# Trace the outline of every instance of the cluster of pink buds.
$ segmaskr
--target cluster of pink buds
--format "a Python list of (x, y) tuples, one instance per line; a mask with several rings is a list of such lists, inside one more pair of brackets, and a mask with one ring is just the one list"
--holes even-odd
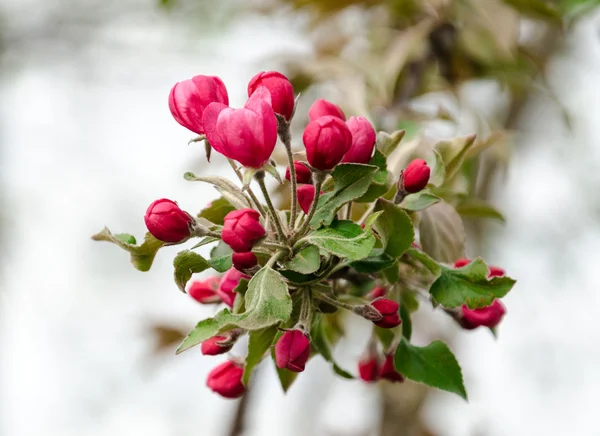
[[(194, 215), (180, 208), (175, 201), (160, 198), (148, 206), (144, 219), (148, 232), (139, 246), (131, 234), (113, 234), (106, 228), (92, 238), (111, 242), (131, 253), (131, 261), (139, 270), (147, 271), (160, 247), (195, 242), (193, 246), (178, 253), (173, 262), (175, 284), (200, 304), (221, 305), (219, 312), (209, 319), (201, 320), (178, 348), (178, 353), (197, 346), (205, 357), (230, 353), (240, 336), (249, 335), (247, 359), (231, 356), (208, 374), (207, 387), (228, 399), (243, 396), (253, 369), (263, 358), (273, 358), (284, 391), (313, 356), (323, 356), (342, 377), (354, 378), (335, 363), (332, 348), (342, 335), (343, 312), (360, 316), (373, 332), (368, 350), (358, 363), (359, 378), (370, 383), (381, 379), (396, 382), (411, 379), (466, 396), (459, 367), (449, 348), (438, 341), (426, 349), (411, 344), (411, 314), (423, 299), (454, 317), (466, 329), (497, 326), (505, 312), (501, 299), (515, 283), (500, 268), (488, 267), (482, 259), (460, 260), (451, 266), (446, 252), (463, 252), (435, 247), (437, 240), (426, 233), (436, 226), (429, 222), (415, 230), (415, 224), (439, 214), (422, 215), (423, 210), (440, 202), (445, 211), (455, 199), (446, 170), (441, 153), (434, 149), (436, 170), (430, 184), (431, 169), (423, 158), (414, 159), (402, 168), (404, 160), (393, 157), (404, 132), (377, 132), (370, 120), (361, 116), (348, 117), (338, 105), (323, 99), (316, 100), (308, 110), (302, 136), (303, 151), (292, 151), (292, 120), (296, 115), (296, 96), (291, 82), (282, 74), (274, 71), (257, 73), (249, 82), (244, 107), (230, 107), (227, 88), (219, 77), (200, 75), (174, 84), (167, 101), (174, 120), (199, 136), (190, 142), (203, 142), (208, 161), (213, 151), (225, 157), (237, 178), (235, 182), (221, 176), (185, 174), (186, 180), (212, 184), (221, 195)], [(264, 179), (269, 175), (289, 190), (290, 210), (276, 207)], [(273, 152), (279, 141), (288, 155), (283, 178)], [(193, 276), (211, 268), (222, 275), (189, 282)], [(448, 155), (464, 155), (466, 142), (454, 141)], [(213, 244), (209, 259), (194, 250)]]

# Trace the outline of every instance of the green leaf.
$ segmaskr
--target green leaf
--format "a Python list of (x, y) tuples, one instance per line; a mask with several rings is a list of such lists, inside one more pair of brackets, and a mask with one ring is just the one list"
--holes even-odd
[(359, 260), (369, 256), (375, 244), (375, 238), (372, 232), (365, 232), (359, 225), (347, 220), (333, 222), (331, 226), (322, 228), (306, 236), (304, 239), (322, 249), (337, 256), (351, 260)]
[(131, 245), (135, 245), (137, 243), (135, 237), (132, 235), (125, 233), (120, 233), (122, 234), (118, 234), (114, 235), (115, 238), (123, 242)]
[(367, 231), (371, 230), (372, 227), (380, 215), (383, 214), (383, 211), (379, 211), (369, 215), (365, 221), (365, 225), (364, 230)]
[(240, 188), (226, 178), (217, 176), (197, 176), (190, 172), (186, 172), (184, 175), (184, 179), (188, 181), (199, 181), (211, 184), (221, 193), (221, 195), (237, 209), (250, 208), (251, 204)]
[(384, 211), (374, 224), (374, 228), (384, 244), (384, 252), (394, 258), (401, 256), (411, 245), (414, 240), (414, 230), (410, 218), (402, 208), (386, 200), (379, 199), (376, 204), (375, 211)]
[(428, 192), (422, 191), (418, 193), (410, 194), (406, 196), (401, 204), (401, 208), (411, 211), (418, 211), (423, 210), (441, 201), (441, 198), (435, 195)]
[(400, 317), (402, 321), (402, 335), (408, 340), (410, 340), (412, 335), (412, 322), (409, 309), (402, 303), (400, 306)]
[(130, 253), (131, 257), (131, 262), (135, 268), (141, 271), (149, 271), (157, 252), (165, 243), (154, 238), (149, 232), (145, 234), (144, 241), (141, 245), (137, 246), (124, 241), (112, 235), (109, 229), (105, 227), (102, 231), (92, 236), (92, 239), (98, 241), (105, 241), (113, 243), (117, 245)]
[(327, 337), (324, 324), (322, 315), (318, 320), (314, 322), (313, 328), (311, 330), (311, 344), (322, 356), (326, 361), (332, 364), (332, 367), (335, 373), (346, 379), (355, 379), (352, 375), (346, 371), (340, 368), (338, 364), (334, 361), (330, 343)]
[(389, 189), (391, 184), (389, 172), (387, 170), (387, 162), (386, 158), (379, 150), (375, 150), (374, 156), (370, 159), (369, 165), (375, 166), (378, 168), (366, 193), (354, 201), (361, 203), (368, 203), (373, 201), (385, 194)]
[(192, 250), (200, 247), (220, 240), (219, 238), (208, 236), (207, 236), (203, 238), (199, 242), (192, 247), (191, 248)]
[(272, 354), (272, 360), (274, 364), (284, 393), (288, 391), (288, 390), (292, 384), (296, 379), (299, 373), (291, 371), (287, 369), (281, 369), (277, 367), (275, 357), (275, 353), (273, 349)]
[(235, 207), (228, 201), (225, 198), (221, 197), (213, 201), (212, 201), (210, 205), (200, 211), (198, 215), (199, 218), (204, 218), (213, 223), (219, 225), (223, 225), (224, 221), (224, 217), (231, 211), (235, 210)]
[(218, 312), (214, 317), (199, 322), (184, 340), (177, 350), (178, 354), (192, 347), (217, 334), (237, 327), (249, 330), (258, 330), (285, 321), (290, 317), (292, 310), (292, 301), (288, 291), (288, 287), (282, 279), (281, 275), (270, 267), (266, 266), (253, 276), (248, 285), (248, 289), (245, 295), (245, 312), (238, 314), (232, 314), (228, 309)]
[(381, 271), (386, 269), (390, 267), (396, 263), (396, 259), (384, 253), (383, 254), (373, 255), (373, 252), (372, 255), (359, 261), (352, 262), (350, 266), (360, 273), (372, 273)]
[(183, 250), (177, 254), (173, 261), (174, 269), (174, 280), (181, 291), (185, 293), (185, 288), (187, 283), (193, 274), (202, 272), (210, 267), (209, 263), (203, 257), (196, 253), (189, 250)]
[(473, 198), (471, 198), (460, 203), (456, 208), (457, 212), (463, 217), (476, 218), (486, 218), (495, 219), (505, 223), (505, 217), (496, 209), (485, 201)]
[(407, 250), (407, 254), (421, 262), (425, 267), (435, 275), (437, 278), (441, 272), (441, 265), (437, 264), (439, 263), (433, 259), (423, 251), (419, 249), (413, 248), (412, 247)]
[(487, 278), (489, 271), (488, 267), (481, 258), (476, 258), (467, 265), (457, 269), (441, 266), (441, 274), (432, 285), (430, 289), (430, 293), (437, 302), (449, 308), (458, 307), (465, 303), (470, 309), (485, 307), (491, 305), (495, 299), (504, 297), (513, 287), (516, 281), (506, 276), (500, 277)]
[(309, 244), (308, 246), (299, 251), (291, 260), (284, 264), (285, 267), (302, 274), (310, 274), (318, 271), (320, 264), (320, 256), (318, 247)]
[(469, 135), (464, 137), (458, 137), (451, 140), (446, 140), (438, 142), (434, 147), (440, 154), (445, 165), (446, 180), (451, 180), (459, 170), (469, 149), (474, 143), (476, 136), (474, 135)]
[(209, 262), (210, 266), (218, 272), (223, 273), (229, 270), (232, 266), (232, 256), (233, 250), (227, 244), (221, 241), (210, 251), (211, 259), (207, 262)]
[(388, 349), (392, 344), (396, 336), (393, 329), (385, 329), (380, 327), (374, 326), (374, 332), (378, 338), (384, 349)]
[(356, 199), (365, 194), (378, 168), (370, 165), (345, 163), (337, 165), (333, 171), (332, 175), (334, 182), (334, 190), (321, 196), (318, 203), (317, 209), (310, 223), (311, 227), (314, 229), (318, 228), (322, 225), (329, 225), (333, 220), (338, 209), (346, 203)]
[(397, 148), (405, 134), (405, 130), (399, 130), (389, 134), (382, 131), (377, 133), (376, 147), (383, 155), (388, 156)]
[(463, 223), (461, 217), (452, 206), (442, 201), (421, 212), (421, 221), (419, 226), (420, 234), (420, 240), (423, 250), (434, 259), (441, 262), (452, 263), (460, 258), (464, 257), (465, 247), (465, 232)]
[(428, 162), (428, 165), (431, 169), (431, 173), (429, 181), (429, 184), (433, 185), (437, 187), (442, 186), (445, 181), (446, 177), (446, 171), (443, 159), (439, 152), (434, 149), (433, 151), (434, 157), (434, 162)]
[(242, 381), (244, 385), (247, 385), (252, 371), (257, 364), (261, 361), (273, 343), (274, 339), (277, 334), (278, 330), (276, 326), (272, 326), (270, 327), (249, 332), (248, 353), (245, 362), (244, 371)]
[(467, 401), (467, 394), (464, 385), (460, 367), (455, 357), (446, 345), (441, 341), (437, 340), (425, 347), (417, 347), (410, 344), (404, 337), (396, 349), (395, 356), (395, 368), (408, 379), (457, 394)]
[(385, 279), (388, 284), (393, 285), (395, 284), (399, 281), (400, 277), (399, 264), (397, 260), (396, 262), (389, 267), (383, 270), (381, 273), (382, 278)]

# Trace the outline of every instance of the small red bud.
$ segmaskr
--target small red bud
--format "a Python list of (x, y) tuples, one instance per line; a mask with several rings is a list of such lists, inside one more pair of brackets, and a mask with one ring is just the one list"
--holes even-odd
[(470, 309), (465, 305), (461, 306), (462, 317), (458, 320), (463, 328), (470, 330), (482, 326), (493, 328), (499, 324), (506, 312), (506, 309), (500, 300), (496, 299), (491, 305), (483, 308), (475, 309)]
[(376, 143), (376, 133), (372, 125), (366, 118), (353, 116), (346, 121), (346, 124), (352, 135), (352, 141), (350, 149), (343, 157), (342, 162), (359, 163), (367, 164), (370, 160)]
[(382, 286), (377, 286), (366, 296), (370, 299), (375, 299), (380, 298), (385, 296), (387, 292), (386, 288)]
[(454, 268), (461, 268), (467, 265), (471, 262), (471, 260), (466, 258), (461, 258), (454, 262)]
[(241, 272), (234, 268), (231, 268), (222, 276), (220, 281), (219, 286), (217, 293), (224, 303), (233, 308), (234, 301), (237, 294), (233, 291), (237, 286), (242, 278), (248, 279), (249, 277)]
[(225, 353), (229, 351), (233, 346), (234, 342), (232, 341), (223, 346), (218, 343), (230, 340), (227, 336), (215, 336), (208, 339), (201, 344), (201, 351), (203, 355), (217, 355)]
[(403, 182), (402, 186), (404, 190), (409, 193), (415, 193), (420, 191), (426, 187), (430, 177), (430, 169), (423, 159), (415, 159), (404, 169), (402, 177)]
[(243, 272), (246, 269), (252, 268), (258, 264), (257, 256), (252, 252), (246, 252), (244, 253), (233, 253), (232, 258), (233, 266), (238, 270)]
[(301, 208), (305, 214), (308, 214), (313, 201), (315, 196), (315, 187), (312, 185), (302, 185), (297, 188), (297, 196), (298, 202)]
[(311, 166), (320, 170), (330, 170), (338, 164), (351, 147), (352, 141), (352, 134), (342, 119), (334, 116), (322, 116), (311, 121), (306, 127), (303, 134), (303, 140), (306, 150), (306, 154), (308, 162)]
[(264, 228), (259, 221), (260, 216), (258, 212), (253, 209), (246, 208), (229, 212), (224, 219), (224, 224), (221, 235), (222, 240), (230, 246), (235, 252), (242, 253), (249, 252), (254, 244), (264, 237), (266, 233)]
[(382, 314), (383, 318), (379, 321), (374, 322), (374, 324), (382, 328), (393, 328), (401, 324), (401, 321), (398, 310), (399, 308), (399, 304), (392, 300), (383, 298), (374, 301), (370, 304)]
[(344, 121), (346, 120), (345, 114), (343, 112), (340, 107), (324, 99), (317, 99), (312, 105), (309, 109), (308, 113), (310, 121), (314, 121), (318, 118), (325, 116), (333, 116), (339, 118)]
[(241, 381), (243, 373), (243, 367), (239, 364), (230, 360), (229, 360), (214, 368), (208, 375), (207, 380), (207, 386), (213, 391), (226, 398), (237, 398), (243, 395), (245, 388)]
[[(294, 161), (294, 165), (296, 173), (296, 179), (297, 183), (304, 184), (310, 184), (312, 181), (312, 173), (303, 163), (298, 161)], [(288, 167), (286, 168), (285, 177), (287, 180), (291, 180), (290, 172), (290, 168)]]
[(188, 290), (188, 294), (198, 302), (203, 304), (220, 303), (221, 299), (217, 293), (217, 290), (219, 286), (220, 278), (215, 276), (213, 276), (201, 281), (196, 281), (192, 283)]
[(395, 369), (394, 360), (394, 354), (393, 353), (386, 355), (385, 361), (381, 369), (380, 376), (383, 379), (393, 382), (404, 382), (404, 377)]
[(291, 371), (296, 372), (300, 372), (304, 371), (306, 363), (310, 354), (310, 343), (308, 338), (300, 329), (293, 329), (285, 332), (278, 341), (275, 347), (276, 364), (278, 368), (286, 368)]
[(194, 220), (188, 213), (179, 208), (176, 202), (168, 199), (160, 199), (151, 203), (147, 210), (144, 218), (146, 226), (149, 232), (157, 239), (164, 242), (179, 242), (189, 237), (191, 232), (190, 228)]
[(491, 266), (490, 265), (489, 270), (488, 278), (497, 277), (501, 277), (505, 275), (505, 271), (503, 269), (496, 266)]
[(366, 382), (374, 382), (378, 380), (380, 376), (380, 366), (376, 356), (368, 355), (359, 360), (358, 367), (359, 375), (362, 380)]
[(289, 122), (294, 110), (295, 100), (293, 86), (286, 76), (276, 71), (260, 72), (252, 78), (248, 85), (248, 96), (250, 97), (258, 88), (262, 86), (268, 89), (271, 95), (271, 102), (274, 112), (280, 114)]

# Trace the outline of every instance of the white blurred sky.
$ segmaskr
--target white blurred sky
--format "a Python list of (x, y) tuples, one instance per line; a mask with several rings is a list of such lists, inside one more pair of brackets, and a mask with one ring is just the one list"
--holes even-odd
[[(212, 312), (179, 293), (172, 281), (172, 258), (178, 248), (163, 249), (149, 273), (136, 272), (128, 263), (127, 255), (109, 244), (93, 243), (88, 237), (104, 226), (142, 236), (144, 210), (154, 198), (167, 197), (194, 211), (217, 195), (208, 187), (183, 181), (182, 172), (207, 170), (199, 147), (185, 145), (191, 135), (172, 120), (165, 102), (172, 83), (196, 74), (216, 74), (226, 81), (233, 105), (243, 102), (246, 83), (255, 72), (274, 66), (261, 60), (283, 49), (308, 50), (288, 22), (252, 18), (210, 38), (190, 41), (190, 28), (172, 26), (173, 16), (152, 9), (145, 1), (131, 3), (147, 10), (132, 24), (129, 14), (94, 32), (81, 50), (43, 37), (33, 46), (8, 51), (0, 84), (0, 113), (4, 210), (1, 215), (5, 229), (0, 290), (0, 434), (15, 436), (222, 435), (235, 404), (211, 394), (204, 385), (207, 372), (225, 357), (207, 358), (192, 350), (180, 356), (165, 356), (148, 363), (151, 340), (144, 328), (153, 320), (173, 321), (187, 328)], [(460, 335), (453, 347), (463, 367), (470, 403), (445, 393), (437, 394), (426, 411), (439, 435), (462, 436), (484, 431), (490, 435), (600, 435), (595, 409), (600, 383), (600, 352), (593, 346), (600, 341), (597, 278), (600, 203), (594, 194), (600, 183), (598, 172), (600, 124), (600, 15), (585, 20), (574, 32), (563, 54), (553, 62), (550, 81), (561, 101), (573, 114), (573, 132), (565, 130), (557, 110), (542, 100), (531, 108), (498, 202), (509, 219), (507, 226), (495, 228), (495, 248), (487, 259), (504, 267), (520, 283), (505, 300), (509, 311), (496, 342), (484, 330)], [(376, 426), (377, 389), (335, 378), (323, 362), (316, 358), (284, 398), (270, 365), (262, 365), (263, 374), (247, 435), (363, 434)], [(54, 7), (40, 0), (10, 0), (2, 6), (8, 34), (35, 30)], [(365, 325), (358, 322), (350, 327), (356, 340), (338, 350), (341, 363), (353, 370), (366, 336)]]

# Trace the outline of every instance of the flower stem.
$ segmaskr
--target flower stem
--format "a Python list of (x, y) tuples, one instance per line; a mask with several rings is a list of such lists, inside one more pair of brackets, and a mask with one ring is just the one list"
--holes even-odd
[(255, 175), (255, 179), (256, 179), (260, 187), (263, 194), (273, 221), (275, 224), (280, 241), (285, 243), (287, 239), (283, 230), (281, 222), (276, 210), (273, 204), (268, 191), (265, 184), (264, 179), (265, 174), (264, 171), (258, 171)]
[(286, 149), (289, 164), (291, 187), (291, 211), (289, 223), (290, 230), (294, 228), (297, 214), (297, 184), (296, 173), (291, 146), (291, 135), (289, 123), (288, 123), (283, 119), (278, 119), (278, 134)]
[(320, 192), (325, 176), (324, 174), (315, 172), (313, 175), (313, 180), (315, 187), (315, 195), (308, 214), (301, 227), (294, 235), (291, 242), (292, 246), (308, 229), (311, 221), (316, 211), (318, 202), (320, 196)]
[(311, 292), (310, 288), (305, 288), (302, 295), (301, 305), (299, 318), (296, 327), (302, 330), (305, 334), (309, 332), (312, 319), (312, 312), (311, 308), (312, 304)]
[[(261, 215), (265, 217), (267, 214), (265, 210), (254, 193), (250, 187), (248, 186), (247, 191), (251, 198), (255, 206)], [(230, 165), (234, 171), (241, 182), (243, 183), (243, 176), (232, 159), (227, 159)]]
[(330, 304), (334, 306), (354, 312), (354, 306), (351, 305), (340, 301), (330, 297), (320, 292), (314, 292), (314, 297), (320, 300)]

